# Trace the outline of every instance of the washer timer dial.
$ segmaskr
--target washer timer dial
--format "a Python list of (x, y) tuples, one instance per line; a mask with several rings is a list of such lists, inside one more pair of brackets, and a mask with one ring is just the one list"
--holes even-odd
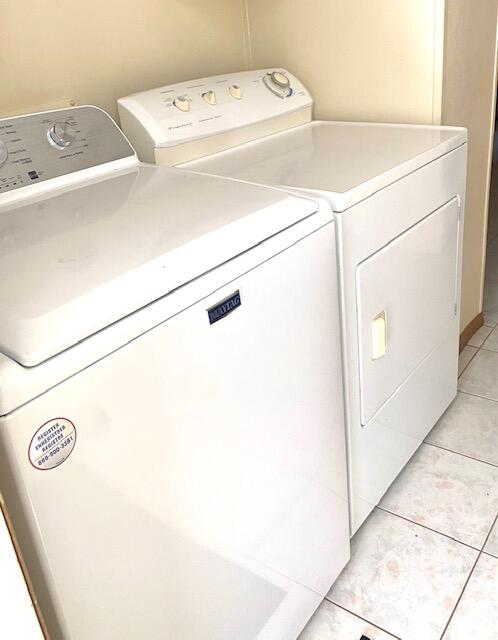
[(6, 146), (4, 142), (0, 140), (0, 167), (4, 165), (7, 160), (8, 156), (8, 151)]
[(275, 71), (270, 74), (271, 80), (273, 83), (280, 87), (284, 89), (286, 89), (290, 88), (290, 82), (287, 76), (281, 72)]
[(67, 122), (57, 122), (48, 130), (48, 136), (49, 142), (58, 148), (62, 149), (71, 145), (74, 141), (76, 137), (76, 132), (73, 126), (72, 126)]
[(285, 98), (291, 96), (293, 92), (291, 87), (289, 78), (283, 73), (279, 71), (272, 71), (274, 72), (268, 73), (264, 76), (263, 81), (269, 90), (277, 96), (281, 98)]

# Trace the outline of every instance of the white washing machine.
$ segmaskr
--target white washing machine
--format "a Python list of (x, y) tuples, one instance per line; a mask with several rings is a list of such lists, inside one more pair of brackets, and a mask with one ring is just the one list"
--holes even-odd
[(176, 84), (129, 96), (118, 101), (121, 124), (142, 158), (162, 164), (178, 164), (192, 171), (231, 177), (248, 182), (266, 184), (326, 198), (334, 211), (339, 264), (348, 445), (351, 530), (354, 534), (456, 394), (461, 272), (467, 136), (463, 128), (312, 121), (312, 97), (297, 78), (281, 69), (238, 73)]
[(296, 637), (349, 557), (347, 490), (340, 356), (340, 332), (335, 291), (334, 229), (329, 207), (276, 190), (139, 163), (133, 149), (108, 115), (93, 106), (0, 120), (0, 485), (2, 501), (47, 635), (55, 640), (288, 640)]

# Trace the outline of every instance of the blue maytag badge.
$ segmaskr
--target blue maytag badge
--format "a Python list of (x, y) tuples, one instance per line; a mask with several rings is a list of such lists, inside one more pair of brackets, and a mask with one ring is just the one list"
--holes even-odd
[(233, 294), (226, 298), (207, 310), (210, 324), (212, 324), (223, 318), (229, 314), (241, 305), (241, 299), (239, 290), (233, 293)]

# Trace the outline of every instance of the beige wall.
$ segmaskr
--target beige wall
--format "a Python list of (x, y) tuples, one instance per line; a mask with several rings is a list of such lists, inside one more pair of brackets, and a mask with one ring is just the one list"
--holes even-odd
[(280, 66), (286, 67), (297, 75), (307, 84), (315, 99), (316, 109), (317, 118), (422, 123), (438, 123), (440, 118), (444, 4), (442, 0), (356, 0), (352, 1), (332, 0), (248, 0), (252, 55), (252, 62), (255, 67)]
[(90, 103), (96, 104), (116, 115), (115, 102), (119, 96), (174, 81), (246, 68), (246, 28), (243, 10), (245, 3), (241, 0), (88, 0), (81, 1), (39, 0), (24, 2), (16, 0), (1, 0), (0, 75), (0, 114), (57, 102), (64, 98), (75, 98), (79, 104)]
[[(446, 0), (446, 26), (444, 22), (444, 0), (314, 0), (142, 0), (67, 0), (33, 0), (27, 4), (14, 0), (1, 0), (2, 16), (0, 56), (0, 114), (28, 110), (74, 97), (78, 104), (94, 103), (115, 114), (116, 97), (147, 88), (184, 79), (253, 67), (285, 66), (302, 78), (314, 95), (317, 118), (424, 123), (444, 123), (465, 124), (470, 131), (469, 168), (462, 315), (462, 328), (481, 310), (490, 150), (489, 146), (493, 117), (491, 106), (495, 83), (497, 0), (479, 0), (479, 10), (471, 0)], [(444, 85), (442, 89), (444, 43)]]
[(484, 278), (484, 267), (489, 183), (494, 122), (494, 99), (496, 88), (496, 39), (498, 0), (478, 0), (478, 8), (468, 0), (447, 0), (445, 37), (446, 47), (444, 66), (443, 105), (442, 119), (444, 123), (465, 125), (469, 131), (468, 177), (467, 184), (462, 306), (461, 327), (465, 327), (482, 309), (482, 294)]
[(462, 330), (482, 309), (487, 201), (492, 135), (494, 124), (493, 102), (496, 85), (496, 37), (498, 0), (353, 0), (347, 3), (340, 0), (271, 0), (248, 0), (248, 16), (250, 29), (251, 61), (253, 67), (283, 66), (295, 73), (307, 84), (315, 99), (317, 118), (398, 122), (459, 124), (469, 128), (469, 171), (468, 176), (461, 325)]

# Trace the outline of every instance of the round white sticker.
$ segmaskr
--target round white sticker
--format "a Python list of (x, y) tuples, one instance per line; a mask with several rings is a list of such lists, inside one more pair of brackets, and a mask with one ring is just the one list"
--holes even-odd
[(51, 419), (45, 423), (37, 430), (32, 439), (29, 448), (29, 459), (31, 464), (38, 470), (50, 470), (62, 464), (68, 457), (74, 448), (76, 441), (76, 429), (74, 424), (69, 419), (60, 417)]

